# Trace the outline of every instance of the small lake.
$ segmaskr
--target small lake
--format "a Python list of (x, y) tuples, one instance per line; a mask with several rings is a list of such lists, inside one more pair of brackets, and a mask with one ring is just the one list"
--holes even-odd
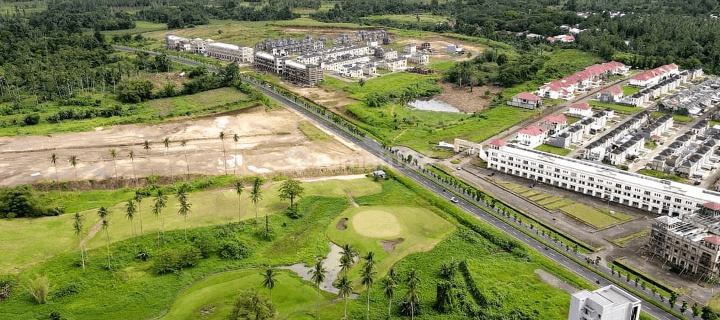
[[(340, 291), (332, 285), (339, 278), (340, 270), (340, 260), (342, 256), (342, 248), (331, 242), (329, 242), (330, 251), (325, 259), (322, 260), (322, 265), (328, 272), (324, 280), (320, 286), (321, 290), (337, 294)], [(283, 269), (293, 271), (304, 280), (312, 282), (312, 277), (310, 273), (314, 266), (307, 266), (302, 263), (292, 265), (279, 267), (279, 269)], [(350, 298), (353, 299), (358, 296), (355, 294), (351, 294)]]
[(442, 112), (461, 113), (461, 111), (450, 104), (446, 102), (436, 98), (420, 98), (420, 99), (413, 101), (408, 104), (417, 110), (432, 111)]

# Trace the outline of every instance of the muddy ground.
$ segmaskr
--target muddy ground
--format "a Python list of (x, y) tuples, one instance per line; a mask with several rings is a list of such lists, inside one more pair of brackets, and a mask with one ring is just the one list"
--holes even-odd
[[(11, 186), (55, 179), (55, 171), (51, 161), (51, 153), (57, 153), (57, 175), (60, 180), (89, 179), (100, 180), (114, 177), (116, 164), (118, 177), (132, 178), (135, 176), (185, 174), (189, 165), (191, 173), (206, 174), (223, 174), (227, 165), (228, 174), (257, 174), (300, 171), (312, 168), (336, 168), (357, 165), (375, 165), (378, 159), (345, 140), (328, 139), (321, 141), (310, 141), (298, 128), (298, 122), (309, 120), (287, 109), (266, 111), (262, 108), (254, 108), (241, 113), (174, 122), (157, 125), (125, 125), (106, 128), (98, 128), (93, 132), (72, 133), (50, 136), (0, 137), (0, 186)], [(73, 155), (78, 157), (77, 174), (68, 159)], [(226, 134), (224, 142), (227, 157), (223, 158), (223, 144), (219, 138), (221, 130)], [(114, 163), (109, 153), (110, 148), (115, 148), (119, 155)], [(162, 140), (168, 136), (172, 142), (168, 150), (164, 147)], [(143, 149), (145, 139), (151, 142), (149, 151)], [(240, 137), (236, 147), (232, 137), (235, 133)], [(184, 151), (180, 144), (183, 139), (188, 140)], [(134, 161), (129, 158), (129, 151), (135, 152)]]
[[(483, 110), (490, 105), (494, 96), (504, 89), (500, 87), (490, 86), (484, 86), (474, 87), (471, 93), (470, 88), (454, 89), (452, 84), (441, 82), (440, 84), (444, 89), (443, 93), (435, 97), (448, 103), (463, 112), (471, 113)], [(486, 97), (484, 95), (486, 90), (490, 90), (490, 95)]]

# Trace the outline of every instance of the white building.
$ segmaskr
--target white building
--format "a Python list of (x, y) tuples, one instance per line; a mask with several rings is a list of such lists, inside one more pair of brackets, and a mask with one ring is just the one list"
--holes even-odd
[(583, 194), (596, 197), (648, 211), (664, 214), (682, 215), (692, 212), (704, 204), (709, 202), (720, 203), (720, 193), (689, 185), (671, 181), (659, 179), (617, 169), (613, 167), (590, 162), (573, 159), (535, 150), (530, 150), (511, 144), (501, 147), (492, 147), (488, 152), (487, 168), (537, 181)]
[(639, 320), (641, 305), (641, 300), (618, 288), (613, 285), (610, 285), (591, 292), (587, 290), (582, 290), (571, 295), (571, 303), (568, 320)]
[(532, 125), (518, 131), (516, 138), (517, 141), (522, 145), (529, 148), (534, 148), (542, 144), (548, 135), (548, 129), (544, 127)]
[(401, 70), (405, 69), (407, 66), (407, 59), (398, 58), (396, 59), (384, 60), (379, 63), (378, 67), (392, 71)]
[(209, 43), (206, 48), (206, 54), (210, 57), (222, 60), (245, 63), (253, 61), (253, 49), (248, 47), (242, 47), (235, 45), (223, 43)]
[(576, 103), (572, 104), (569, 108), (568, 115), (579, 117), (583, 118), (586, 117), (592, 116), (592, 112), (591, 108), (587, 102), (579, 102), (581, 103)]
[(447, 53), (450, 54), (462, 54), (464, 49), (456, 44), (451, 44), (447, 46)]

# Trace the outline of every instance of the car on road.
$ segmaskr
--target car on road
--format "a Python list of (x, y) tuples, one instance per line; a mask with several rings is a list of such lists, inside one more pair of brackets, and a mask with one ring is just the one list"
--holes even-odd
[(449, 200), (454, 203), (458, 203), (460, 201), (455, 197), (451, 197)]

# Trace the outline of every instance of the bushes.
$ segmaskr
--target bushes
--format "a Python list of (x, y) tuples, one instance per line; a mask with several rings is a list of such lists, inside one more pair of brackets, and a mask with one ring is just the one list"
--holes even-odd
[(155, 269), (158, 274), (177, 273), (181, 271), (182, 269), (196, 266), (201, 256), (201, 250), (192, 246), (185, 246), (180, 248), (165, 251), (160, 253), (156, 262)]
[(13, 288), (15, 281), (11, 278), (0, 278), (0, 302), (9, 298), (12, 292), (12, 288)]
[(251, 249), (248, 245), (241, 241), (236, 239), (231, 240), (227, 240), (221, 244), (219, 254), (220, 259), (241, 259), (245, 258), (251, 254)]
[(34, 113), (32, 114), (26, 115), (23, 120), (24, 124), (29, 126), (30, 125), (35, 125), (39, 123), (40, 119), (40, 115), (36, 113)]
[(0, 218), (28, 217), (55, 216), (64, 213), (64, 208), (60, 207), (56, 208), (47, 208), (42, 205), (38, 197), (30, 186), (25, 185), (19, 187), (0, 190)]
[(129, 80), (120, 84), (118, 92), (118, 100), (125, 103), (138, 103), (152, 98), (153, 83), (148, 80)]
[(71, 284), (55, 292), (54, 295), (57, 298), (61, 298), (67, 296), (73, 295), (78, 293), (80, 290), (78, 286), (74, 284)]
[(473, 298), (479, 306), (483, 307), (487, 306), (487, 299), (477, 286), (477, 285), (468, 269), (466, 261), (462, 260), (459, 264), (459, 268), (464, 279), (465, 279), (466, 285)]
[(29, 280), (28, 284), (26, 289), (33, 297), (38, 304), (44, 304), (48, 302), (49, 294), (51, 287), (47, 277), (43, 276)]

